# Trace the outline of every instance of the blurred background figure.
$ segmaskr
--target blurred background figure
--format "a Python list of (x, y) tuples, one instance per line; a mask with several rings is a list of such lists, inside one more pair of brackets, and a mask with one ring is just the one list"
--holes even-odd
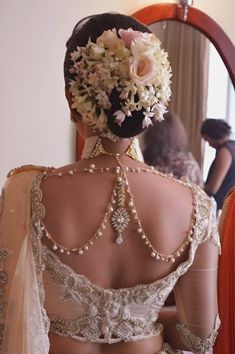
[(203, 186), (202, 174), (198, 163), (193, 156), (192, 153), (187, 150), (187, 134), (182, 122), (176, 114), (170, 111), (164, 114), (164, 119), (161, 123), (155, 124), (148, 129), (143, 135), (143, 153), (144, 159), (147, 164), (155, 167), (163, 173), (172, 173), (176, 178), (180, 178), (183, 176), (187, 177), (190, 182)]
[(233, 186), (235, 186), (235, 141), (231, 139), (231, 128), (224, 120), (220, 119), (208, 119), (203, 122), (201, 129), (201, 134), (205, 141), (207, 141), (210, 146), (216, 150), (216, 154), (214, 159), (209, 169), (204, 189), (209, 196), (213, 196), (215, 198), (217, 205), (217, 210), (222, 209), (223, 202), (226, 195)]

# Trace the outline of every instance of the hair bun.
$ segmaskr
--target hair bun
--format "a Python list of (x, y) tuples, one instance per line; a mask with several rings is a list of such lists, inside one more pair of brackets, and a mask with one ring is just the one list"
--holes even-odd
[(119, 96), (119, 94), (116, 89), (114, 89), (110, 97), (110, 101), (112, 105), (110, 109), (105, 111), (108, 120), (107, 123), (108, 127), (112, 133), (122, 138), (128, 138), (133, 137), (141, 133), (144, 129), (142, 126), (143, 118), (144, 118), (143, 111), (143, 110), (136, 111), (132, 112), (131, 116), (125, 118), (121, 125), (118, 125), (115, 118), (114, 113), (119, 110), (121, 110), (121, 102)]

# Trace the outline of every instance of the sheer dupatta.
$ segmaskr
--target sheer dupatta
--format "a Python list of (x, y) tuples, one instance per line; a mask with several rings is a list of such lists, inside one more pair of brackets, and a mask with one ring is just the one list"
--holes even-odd
[(47, 354), (49, 351), (49, 342), (48, 337), (49, 323), (43, 307), (43, 291), (41, 280), (40, 257), (34, 254), (33, 249), (34, 246), (40, 247), (40, 242), (34, 237), (34, 232), (31, 222), (31, 188), (32, 182), (39, 170), (35, 168), (32, 169), (28, 168), (19, 173), (18, 171), (8, 178), (3, 191), (0, 225), (0, 300), (1, 354)]
[(234, 264), (235, 256), (235, 189), (232, 191), (225, 200), (220, 221), (220, 232), (222, 244), (222, 254), (219, 265), (219, 309), (221, 321), (221, 327), (216, 342), (214, 354), (228, 353), (226, 354), (235, 353), (235, 268)]

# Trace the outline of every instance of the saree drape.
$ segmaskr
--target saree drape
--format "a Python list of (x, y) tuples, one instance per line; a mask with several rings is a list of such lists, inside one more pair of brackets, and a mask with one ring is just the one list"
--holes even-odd
[[(31, 238), (33, 231), (30, 220), (31, 205), (30, 204), (31, 182), (38, 172), (38, 168), (33, 170), (25, 172), (17, 173), (9, 177), (3, 191), (3, 196), (0, 224), (0, 287), (0, 305), (1, 345), (0, 354), (46, 354), (49, 352), (48, 328), (48, 321), (43, 306), (43, 293), (41, 285), (40, 270), (38, 265), (36, 265)], [(33, 320), (37, 317), (37, 321)]]
[(225, 200), (220, 221), (220, 231), (222, 247), (222, 254), (219, 265), (219, 292), (218, 294), (219, 310), (221, 320), (221, 324), (214, 351), (215, 354), (231, 354), (235, 353), (235, 280), (235, 267), (234, 263), (235, 259), (235, 188), (229, 194)]

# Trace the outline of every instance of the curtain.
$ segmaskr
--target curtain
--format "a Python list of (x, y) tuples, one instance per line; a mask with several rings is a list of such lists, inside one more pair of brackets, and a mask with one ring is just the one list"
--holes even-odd
[(171, 20), (167, 21), (158, 22), (150, 26), (162, 43), (162, 46), (168, 53), (172, 69), (172, 97), (169, 105), (169, 109), (175, 112), (183, 122), (188, 136), (188, 146), (190, 150), (201, 165), (202, 155), (202, 148), (200, 134), (199, 135), (201, 123), (206, 117), (207, 102), (208, 78), (209, 46), (210, 42), (204, 35), (194, 28), (186, 24)]

